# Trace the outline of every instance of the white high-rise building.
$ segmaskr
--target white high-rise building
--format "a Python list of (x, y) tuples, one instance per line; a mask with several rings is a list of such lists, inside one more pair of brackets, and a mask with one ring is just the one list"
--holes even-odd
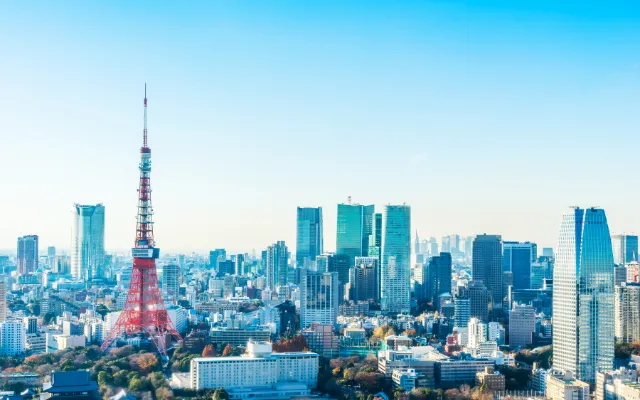
[(2, 322), (6, 321), (7, 317), (7, 286), (5, 282), (4, 281), (0, 281), (0, 322)]
[(480, 344), (487, 341), (487, 336), (488, 332), (487, 325), (476, 318), (470, 318), (468, 325), (468, 342), (467, 347), (471, 349), (479, 349)]
[(615, 317), (615, 339), (621, 342), (632, 343), (640, 340), (640, 283), (628, 282), (615, 287), (615, 299), (614, 303)]
[(162, 293), (164, 297), (172, 302), (176, 302), (178, 298), (179, 290), (179, 284), (180, 269), (178, 265), (173, 264), (169, 264), (162, 267)]
[(613, 269), (614, 265), (610, 234), (604, 210), (596, 208), (581, 209), (576, 207), (563, 215), (554, 268), (553, 291), (553, 346), (554, 352), (553, 363), (555, 368), (569, 372), (578, 379), (592, 384), (595, 383), (596, 372), (612, 370), (614, 358), (614, 284)]
[(410, 289), (411, 223), (411, 208), (407, 205), (386, 205), (383, 216), (382, 258), (381, 291), (381, 307), (383, 311), (395, 313), (410, 313)]
[(0, 355), (5, 356), (14, 356), (25, 352), (26, 338), (26, 329), (24, 324), (19, 321), (7, 321), (0, 323)]
[(338, 276), (337, 272), (317, 272), (308, 270), (304, 268), (301, 270), (300, 293), (300, 324), (301, 329), (308, 328), (312, 322), (317, 322), (324, 325), (335, 325), (337, 321), (339, 296), (338, 281)]
[(104, 229), (105, 208), (102, 204), (92, 205), (86, 205), (74, 204), (74, 219), (72, 227), (71, 266), (71, 274), (74, 278), (82, 280), (90, 280), (96, 278), (104, 278), (105, 274), (104, 267)]

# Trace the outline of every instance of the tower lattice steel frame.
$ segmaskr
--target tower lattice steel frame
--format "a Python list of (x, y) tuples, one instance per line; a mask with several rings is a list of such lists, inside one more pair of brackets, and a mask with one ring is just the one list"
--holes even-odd
[(167, 356), (166, 341), (170, 335), (178, 341), (182, 340), (168, 314), (159, 289), (155, 260), (159, 257), (159, 248), (155, 247), (153, 228), (150, 178), (151, 164), (151, 150), (148, 146), (147, 139), (147, 100), (145, 83), (143, 145), (140, 150), (141, 158), (139, 166), (140, 174), (138, 208), (135, 245), (132, 249), (133, 263), (132, 272), (128, 294), (123, 309), (109, 335), (100, 348), (103, 350), (109, 348), (116, 340), (124, 335), (129, 336), (141, 335), (148, 338), (154, 343), (161, 354)]

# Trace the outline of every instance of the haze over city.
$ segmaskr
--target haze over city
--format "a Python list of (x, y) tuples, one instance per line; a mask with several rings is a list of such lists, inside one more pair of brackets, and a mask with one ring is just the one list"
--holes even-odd
[(348, 201), (377, 205), (406, 203), (412, 206), (412, 229), (423, 237), (453, 234), (498, 233), (506, 240), (533, 240), (541, 247), (555, 247), (561, 215), (571, 205), (604, 207), (613, 233), (639, 231), (638, 176), (634, 162), (640, 128), (637, 116), (640, 106), (639, 5), (628, 2), (491, 1), (487, 2), (389, 2), (256, 2), (148, 3), (5, 2), (0, 7), (3, 62), (0, 66), (0, 130), (4, 138), (0, 172), (6, 192), (0, 199), (0, 248), (14, 250), (17, 236), (37, 233), (45, 244), (69, 249), (73, 203), (103, 203), (106, 208), (105, 246), (110, 250), (129, 249), (133, 241), (143, 85), (148, 82), (150, 146), (154, 149), (153, 185), (157, 243), (165, 251), (206, 251), (220, 245), (232, 251), (258, 250), (277, 240), (295, 243), (295, 206), (323, 206), (326, 250), (334, 250), (336, 204)]

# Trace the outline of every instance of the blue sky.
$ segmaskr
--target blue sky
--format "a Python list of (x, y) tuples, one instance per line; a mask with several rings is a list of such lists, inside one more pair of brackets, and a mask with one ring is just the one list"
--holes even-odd
[(105, 203), (107, 216), (106, 248), (126, 249), (133, 243), (144, 81), (149, 85), (149, 127), (154, 166), (152, 174), (157, 241), (164, 251), (202, 251), (219, 246), (235, 251), (258, 250), (279, 239), (295, 244), (295, 206), (325, 206), (325, 243), (328, 250), (334, 249), (336, 204), (351, 196), (360, 203), (407, 203), (412, 205), (413, 227), (423, 235), (497, 233), (509, 240), (534, 240), (542, 246), (555, 246), (561, 213), (570, 205), (605, 207), (612, 232), (640, 230), (637, 154), (640, 125), (640, 4), (633, 1), (347, 1), (77, 2), (0, 2), (0, 125), (1, 145), (0, 248), (13, 249), (18, 235), (37, 233), (43, 244), (69, 248), (72, 203)]

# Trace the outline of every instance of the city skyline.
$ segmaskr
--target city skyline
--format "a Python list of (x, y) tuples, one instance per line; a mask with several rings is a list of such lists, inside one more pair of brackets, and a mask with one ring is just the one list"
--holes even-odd
[[(278, 240), (295, 243), (295, 207), (324, 207), (326, 250), (334, 250), (336, 206), (350, 197), (362, 204), (411, 204), (413, 226), (423, 235), (499, 233), (505, 240), (537, 242), (541, 247), (555, 247), (557, 219), (566, 206), (577, 203), (605, 207), (613, 233), (640, 231), (640, 214), (634, 200), (636, 175), (626, 167), (628, 152), (639, 144), (640, 122), (634, 117), (640, 107), (640, 61), (631, 38), (640, 36), (640, 6), (626, 2), (497, 2), (381, 3), (369, 8), (361, 4), (229, 3), (142, 6), (116, 4), (84, 5), (8, 3), (0, 17), (0, 34), (18, 39), (7, 43), (4, 56), (13, 61), (0, 66), (4, 90), (0, 95), (0, 107), (10, 111), (0, 122), (0, 130), (12, 136), (4, 145), (3, 181), (16, 195), (0, 198), (1, 221), (0, 249), (13, 250), (16, 237), (37, 233), (43, 244), (69, 250), (71, 232), (67, 211), (74, 203), (103, 204), (108, 208), (104, 246), (110, 251), (128, 249), (133, 241), (135, 186), (136, 145), (141, 124), (137, 110), (142, 84), (149, 81), (151, 139), (158, 168), (155, 172), (158, 241), (166, 251), (201, 252), (220, 247), (241, 251), (263, 248)], [(183, 215), (188, 206), (199, 210), (199, 223), (190, 222)], [(579, 154), (601, 153), (598, 164)], [(201, 196), (190, 196), (194, 187), (201, 188)], [(374, 164), (393, 156), (394, 163)], [(490, 184), (477, 176), (494, 177)]]

